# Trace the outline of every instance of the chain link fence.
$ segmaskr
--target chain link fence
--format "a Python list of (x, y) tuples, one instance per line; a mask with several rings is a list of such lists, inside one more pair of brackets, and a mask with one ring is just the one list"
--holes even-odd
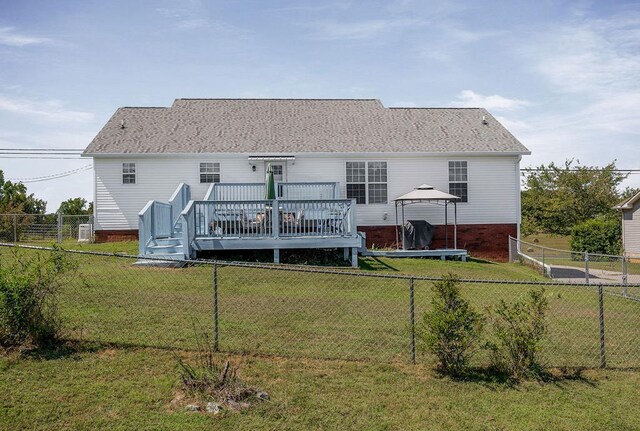
[[(126, 346), (144, 346), (172, 349), (197, 349), (196, 333), (205, 333), (219, 351), (307, 358), (399, 362), (436, 363), (415, 337), (416, 326), (421, 324), (424, 313), (431, 309), (432, 285), (438, 278), (405, 276), (301, 267), (202, 261), (188, 261), (184, 267), (162, 267), (162, 262), (140, 261), (133, 256), (85, 252), (65, 252), (68, 258), (77, 263), (77, 272), (66, 276), (58, 306), (66, 325), (66, 336), (72, 339)], [(620, 286), (530, 281), (462, 280), (462, 293), (476, 309), (485, 313), (502, 300), (511, 303), (524, 298), (531, 289), (544, 287), (549, 304), (547, 316), (548, 332), (543, 344), (542, 359), (551, 367), (640, 367), (640, 302), (619, 295)], [(35, 253), (51, 253), (51, 249), (2, 244), (0, 248), (0, 264), (12, 259), (23, 259)], [(479, 354), (475, 365), (488, 364), (488, 355)], [(625, 287), (639, 297), (640, 285), (629, 284)]]
[[(521, 262), (536, 267), (544, 274), (552, 279), (579, 283), (596, 284), (619, 285), (618, 293), (624, 296), (634, 295), (632, 291), (624, 287), (630, 284), (640, 284), (640, 260), (618, 255), (611, 255), (583, 252), (577, 252), (546, 247), (535, 243), (526, 242), (515, 238), (510, 238), (510, 262)], [(635, 299), (640, 299), (636, 294)]]
[(17, 214), (0, 214), (0, 241), (7, 242), (18, 242), (35, 243), (42, 242), (49, 243), (54, 242), (61, 243), (65, 241), (72, 241), (91, 242), (93, 238), (93, 215), (66, 215), (57, 213), (53, 214)]

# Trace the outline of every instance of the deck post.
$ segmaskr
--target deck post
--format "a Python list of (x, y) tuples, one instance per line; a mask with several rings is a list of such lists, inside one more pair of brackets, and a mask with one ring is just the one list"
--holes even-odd
[(358, 248), (356, 247), (354, 247), (350, 250), (352, 250), (352, 257), (351, 255), (352, 263), (352, 267), (357, 269), (358, 267)]
[(279, 264), (280, 262), (280, 249), (275, 248), (274, 250), (273, 248), (274, 256), (274, 262), (275, 264)]
[(348, 261), (349, 259), (349, 248), (347, 247), (346, 246), (343, 250), (343, 255), (344, 261)]

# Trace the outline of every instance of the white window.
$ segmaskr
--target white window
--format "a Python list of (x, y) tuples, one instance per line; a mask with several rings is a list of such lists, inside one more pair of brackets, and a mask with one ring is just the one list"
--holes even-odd
[(368, 162), (346, 162), (346, 184), (347, 198), (351, 199), (355, 199), (358, 204), (387, 204), (387, 162), (374, 161)]
[(449, 169), (449, 193), (460, 198), (460, 202), (468, 202), (468, 178), (467, 161), (448, 161)]
[(135, 163), (122, 163), (122, 184), (136, 184), (136, 170)]
[(200, 183), (220, 183), (220, 163), (208, 162), (203, 162), (199, 164), (200, 168)]

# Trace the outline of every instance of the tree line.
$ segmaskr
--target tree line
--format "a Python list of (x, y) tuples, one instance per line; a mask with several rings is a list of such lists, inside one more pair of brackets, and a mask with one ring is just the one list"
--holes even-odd
[[(46, 214), (47, 202), (41, 199), (36, 198), (33, 193), (28, 194), (26, 185), (20, 182), (14, 182), (4, 179), (4, 173), (0, 169), (0, 214), (19, 214), (42, 215)], [(66, 215), (93, 215), (93, 203), (83, 198), (78, 197), (68, 199), (61, 204), (57, 212)]]

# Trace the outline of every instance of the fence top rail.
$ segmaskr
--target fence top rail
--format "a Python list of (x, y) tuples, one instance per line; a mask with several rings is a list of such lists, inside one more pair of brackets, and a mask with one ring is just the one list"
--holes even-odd
[(549, 247), (534, 243), (528, 242), (512, 237), (510, 238), (522, 244), (540, 248), (542, 249), (560, 252), (571, 254), (583, 255), (587, 254), (590, 256), (617, 258), (621, 259), (626, 257), (621, 255), (612, 255), (597, 253), (586, 252), (566, 250)]
[[(183, 260), (189, 265), (202, 265), (224, 267), (235, 267), (307, 273), (329, 274), (343, 276), (349, 276), (384, 279), (394, 279), (424, 281), (441, 281), (443, 277), (431, 276), (422, 276), (407, 274), (382, 274), (363, 271), (352, 271), (308, 265), (248, 263), (244, 262), (197, 259)], [(585, 287), (595, 289), (599, 287), (619, 287), (623, 284), (550, 282), (534, 280), (477, 279), (471, 279), (459, 278), (460, 283), (493, 284), (539, 286), (550, 286)], [(80, 250), (70, 250), (59, 247), (49, 247), (17, 244), (0, 242), (0, 247), (49, 251), (60, 251), (80, 255), (88, 255), (136, 260), (167, 262), (166, 259), (149, 256), (143, 257), (121, 253), (114, 253)], [(626, 287), (640, 287), (640, 283), (627, 283)]]

